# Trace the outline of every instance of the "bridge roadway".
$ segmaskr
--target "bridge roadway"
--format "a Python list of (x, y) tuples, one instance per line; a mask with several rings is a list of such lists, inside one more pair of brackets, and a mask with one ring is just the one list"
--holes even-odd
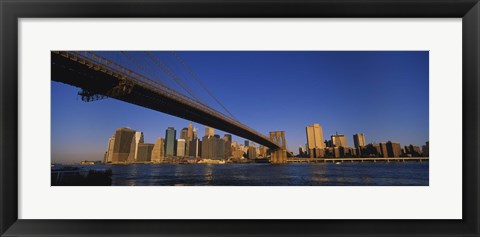
[(269, 139), (270, 138), (229, 117), (202, 103), (185, 96), (178, 92), (169, 88), (138, 73), (134, 72), (99, 55), (89, 51), (51, 51), (51, 77), (52, 81), (60, 82), (80, 88), (84, 91), (78, 94), (84, 95), (87, 100), (92, 100), (104, 97), (109, 97), (182, 118), (225, 131), (250, 140), (268, 147), (275, 151), (281, 147)]
[(330, 162), (334, 163), (339, 162), (343, 163), (344, 162), (397, 162), (418, 161), (418, 162), (429, 161), (429, 157), (394, 157), (392, 158), (287, 158), (287, 162), (290, 163), (325, 163)]

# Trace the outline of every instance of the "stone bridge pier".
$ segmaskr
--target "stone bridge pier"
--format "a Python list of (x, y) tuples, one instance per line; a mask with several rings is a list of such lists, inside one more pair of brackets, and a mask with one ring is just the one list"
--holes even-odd
[(272, 164), (285, 164), (287, 163), (287, 159), (286, 144), (284, 131), (273, 131), (275, 132), (270, 132), (270, 140), (279, 145), (280, 149), (275, 150), (271, 150), (271, 158), (270, 160)]

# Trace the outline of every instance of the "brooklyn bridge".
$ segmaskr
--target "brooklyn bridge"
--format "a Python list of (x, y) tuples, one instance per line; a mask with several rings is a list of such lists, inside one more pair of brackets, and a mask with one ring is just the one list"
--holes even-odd
[[(287, 163), (287, 151), (284, 131), (272, 131), (267, 137), (230, 116), (222, 113), (196, 98), (187, 90), (189, 97), (151, 78), (92, 51), (51, 51), (51, 80), (80, 88), (79, 94), (83, 101), (92, 101), (105, 98), (112, 98), (168, 114), (222, 130), (255, 142), (270, 148), (271, 154), (271, 163), (278, 164)], [(154, 61), (160, 67), (166, 66), (152, 53), (145, 52), (146, 57)], [(127, 53), (123, 54), (128, 57)]]

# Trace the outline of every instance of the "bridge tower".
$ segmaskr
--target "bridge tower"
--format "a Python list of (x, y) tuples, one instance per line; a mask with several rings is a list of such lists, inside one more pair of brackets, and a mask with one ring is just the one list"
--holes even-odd
[(274, 164), (283, 164), (287, 163), (286, 143), (284, 131), (273, 131), (275, 132), (270, 132), (270, 140), (279, 145), (280, 149), (275, 150), (271, 150), (271, 163)]

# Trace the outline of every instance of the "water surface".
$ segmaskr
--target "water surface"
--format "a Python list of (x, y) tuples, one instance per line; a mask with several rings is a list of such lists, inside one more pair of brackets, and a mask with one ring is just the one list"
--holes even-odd
[(112, 185), (123, 186), (152, 186), (175, 185), (242, 186), (343, 186), (429, 186), (429, 162), (421, 162), (357, 163), (344, 163), (340, 164), (328, 163), (309, 164), (305, 163), (294, 163), (282, 165), (260, 164), (235, 164), (213, 165), (202, 164), (188, 165), (163, 164), (159, 165), (138, 164), (132, 165), (105, 165), (85, 166), (85, 168), (111, 168), (113, 172)]

